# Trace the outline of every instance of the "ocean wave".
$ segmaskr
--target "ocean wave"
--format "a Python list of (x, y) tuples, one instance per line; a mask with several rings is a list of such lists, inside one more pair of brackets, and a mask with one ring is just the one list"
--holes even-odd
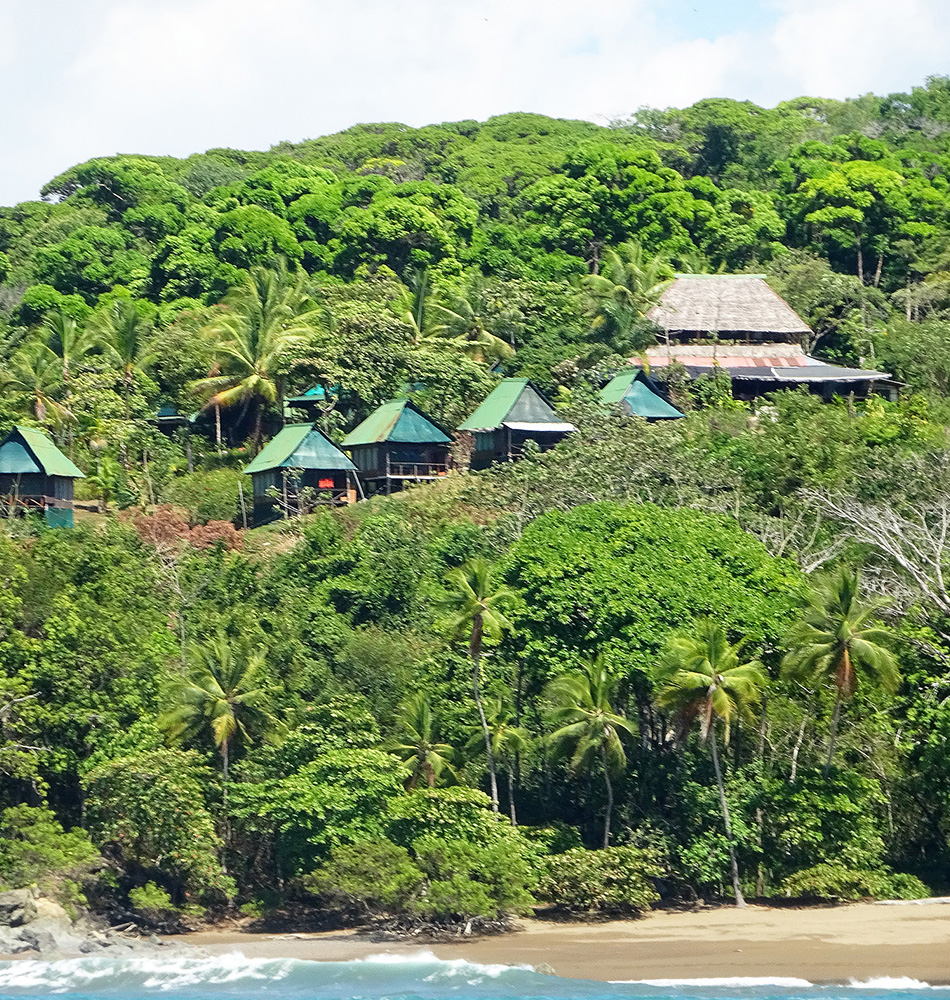
[(428, 950), (405, 954), (382, 953), (347, 962), (326, 962), (295, 959), (249, 958), (237, 951), (215, 956), (176, 953), (158, 956), (90, 957), (57, 961), (0, 961), (0, 1000), (32, 996), (66, 995), (82, 1000), (146, 1000), (157, 993), (195, 1000), (322, 1000), (664, 1000), (671, 997), (694, 1000), (795, 1000), (804, 996), (843, 999), (860, 991), (877, 991), (895, 1000), (903, 990), (909, 997), (933, 986), (915, 979), (880, 977), (840, 986), (817, 986), (806, 979), (782, 976), (674, 978), (601, 982), (564, 978), (535, 972), (530, 966), (472, 962), (464, 959), (442, 960)]

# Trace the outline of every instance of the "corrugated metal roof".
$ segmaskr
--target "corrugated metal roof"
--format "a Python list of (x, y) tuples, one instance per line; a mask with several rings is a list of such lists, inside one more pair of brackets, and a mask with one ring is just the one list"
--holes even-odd
[(621, 405), (625, 412), (649, 419), (675, 419), (683, 417), (682, 413), (640, 381), (633, 381), (622, 398)]
[(559, 423), (557, 413), (538, 390), (525, 378), (506, 378), (501, 381), (470, 417), (459, 426), (459, 430), (476, 431), (495, 430), (510, 421), (522, 423), (544, 424)]
[(24, 474), (41, 472), (46, 475), (68, 478), (85, 478), (84, 474), (74, 465), (46, 435), (37, 430), (16, 425), (0, 445), (0, 472), (8, 474)]
[(890, 378), (889, 374), (873, 370), (854, 369), (818, 363), (797, 367), (770, 368), (766, 370), (739, 368), (729, 370), (731, 377), (740, 380), (772, 379), (793, 383), (835, 381), (857, 381), (876, 380)]
[(245, 475), (280, 468), (297, 468), (319, 470), (336, 470), (355, 471), (355, 466), (322, 432), (310, 423), (286, 425), (262, 450), (244, 470)]
[(409, 399), (396, 399), (383, 404), (374, 411), (344, 438), (342, 445), (347, 448), (356, 446), (388, 442), (420, 444), (425, 443), (445, 444), (451, 442), (451, 438), (414, 404)]
[(802, 352), (791, 356), (748, 356), (725, 353), (714, 356), (699, 356), (684, 352), (673, 351), (672, 357), (658, 357), (650, 359), (651, 367), (663, 367), (675, 360), (691, 367), (758, 368), (787, 367), (800, 367), (817, 363)]
[(764, 334), (803, 335), (810, 332), (810, 328), (781, 297), (772, 290), (763, 277), (756, 275), (678, 275), (663, 294), (659, 303), (649, 312), (649, 318), (663, 329), (699, 335), (734, 332)]

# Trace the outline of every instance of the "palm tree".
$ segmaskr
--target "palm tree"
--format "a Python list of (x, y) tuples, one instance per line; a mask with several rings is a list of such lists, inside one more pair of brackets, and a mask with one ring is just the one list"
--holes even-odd
[(453, 750), (449, 745), (439, 742), (434, 734), (434, 721), (430, 705), (423, 692), (418, 692), (400, 704), (397, 720), (399, 732), (398, 739), (402, 741), (395, 744), (393, 748), (403, 759), (403, 764), (411, 771), (404, 784), (408, 792), (415, 789), (424, 777), (428, 787), (435, 787), (444, 771), (454, 773), (450, 760)]
[(600, 274), (586, 276), (582, 283), (588, 294), (592, 329), (616, 340), (627, 340), (638, 324), (642, 322), (651, 308), (657, 304), (673, 276), (673, 269), (665, 257), (649, 258), (639, 243), (629, 241), (606, 253)]
[(558, 728), (547, 737), (555, 752), (573, 748), (570, 766), (575, 773), (592, 770), (598, 762), (603, 770), (607, 796), (603, 842), (604, 849), (609, 846), (614, 797), (611, 775), (621, 774), (626, 765), (626, 757), (620, 733), (633, 733), (631, 722), (610, 707), (615, 686), (606, 669), (603, 658), (600, 654), (581, 671), (575, 671), (552, 680), (545, 688), (545, 698), (554, 705), (549, 718)]
[(193, 738), (206, 728), (222, 758), (225, 804), (232, 744), (249, 741), (273, 728), (276, 723), (269, 712), (269, 693), (259, 680), (265, 661), (263, 649), (250, 650), (242, 645), (233, 646), (221, 631), (203, 644), (193, 644), (189, 649), (191, 666), (186, 674), (175, 679), (166, 691), (167, 709), (159, 718), (159, 724), (173, 739)]
[(843, 568), (836, 573), (816, 582), (802, 620), (791, 628), (785, 640), (788, 651), (782, 662), (783, 672), (792, 679), (816, 678), (823, 682), (831, 681), (835, 689), (835, 701), (831, 723), (827, 756), (824, 770), (827, 776), (832, 762), (842, 704), (854, 695), (860, 672), (875, 678), (890, 692), (896, 691), (901, 681), (896, 656), (881, 644), (892, 639), (891, 631), (872, 621), (887, 602), (882, 599), (864, 601), (860, 599), (860, 582), (857, 570)]
[(57, 398), (63, 389), (63, 381), (60, 360), (52, 350), (40, 339), (33, 338), (24, 343), (8, 360), (0, 376), (0, 389), (5, 393), (28, 397), (35, 417), (41, 423), (48, 422), (59, 429), (74, 416), (65, 404)]
[(393, 304), (393, 311), (398, 319), (404, 322), (410, 328), (412, 345), (419, 346), (438, 338), (433, 337), (434, 322), (430, 305), (430, 285), (428, 269), (422, 268), (409, 273), (406, 278), (406, 284), (401, 287), (399, 296)]
[(262, 442), (264, 412), (268, 405), (282, 401), (284, 380), (292, 351), (306, 344), (316, 330), (326, 325), (326, 311), (308, 296), (305, 286), (307, 280), (304, 271), (290, 276), (282, 263), (278, 268), (255, 267), (243, 277), (242, 283), (229, 291), (222, 302), (226, 307), (202, 332), (214, 342), (218, 372), (195, 383), (195, 389), (209, 394), (207, 406), (227, 407), (240, 402), (257, 402), (254, 436), (255, 450), (259, 450)]
[(469, 642), (469, 654), (472, 665), (471, 681), (484, 741), (490, 779), (492, 810), (497, 813), (499, 809), (496, 765), (491, 736), (481, 693), (481, 662), (484, 640), (498, 641), (512, 626), (501, 609), (513, 600), (514, 594), (508, 587), (493, 587), (491, 565), (482, 557), (476, 557), (449, 571), (445, 578), (450, 592), (443, 602), (443, 608), (449, 613), (449, 629), (453, 635), (460, 636), (467, 633)]
[(49, 313), (45, 319), (45, 325), (48, 335), (47, 347), (62, 360), (62, 379), (65, 390), (65, 399), (69, 399), (71, 395), (71, 381), (74, 370), (97, 344), (96, 332), (91, 326), (84, 329), (79, 327), (74, 319), (61, 313)]
[[(516, 757), (528, 747), (530, 739), (528, 731), (518, 725), (510, 708), (501, 698), (486, 699), (485, 712), (490, 738), (493, 757), (496, 762), (503, 761), (507, 772), (509, 803), (509, 813), (512, 826), (517, 826), (517, 817), (514, 790)], [(474, 734), (467, 747), (470, 752), (484, 748), (484, 736), (480, 728)]]
[[(515, 354), (512, 343), (518, 324), (517, 315), (505, 307), (504, 303), (491, 295), (482, 277), (476, 274), (469, 278), (465, 286), (452, 292), (445, 304), (435, 304), (434, 308), (442, 321), (431, 332), (478, 362), (485, 363), (511, 357)], [(499, 333), (507, 333), (509, 340), (505, 340)]]
[(746, 906), (740, 885), (734, 839), (719, 757), (716, 723), (722, 723), (724, 740), (728, 744), (732, 721), (749, 713), (768, 679), (759, 661), (740, 662), (741, 643), (730, 645), (722, 625), (708, 620), (698, 624), (695, 635), (674, 636), (667, 645), (659, 663), (657, 704), (677, 711), (685, 724), (699, 718), (702, 738), (710, 747), (728, 846), (736, 906)]
[(130, 398), (137, 374), (144, 374), (147, 368), (155, 361), (157, 356), (153, 350), (148, 320), (141, 314), (130, 299), (121, 298), (116, 300), (108, 310), (98, 316), (92, 327), (92, 335), (96, 337), (114, 363), (121, 369), (126, 421), (130, 415)]

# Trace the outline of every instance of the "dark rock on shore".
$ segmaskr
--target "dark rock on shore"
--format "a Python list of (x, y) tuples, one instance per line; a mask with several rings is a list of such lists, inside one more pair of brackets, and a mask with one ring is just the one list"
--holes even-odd
[(160, 950), (174, 950), (190, 947), (185, 945), (166, 946), (157, 936), (139, 937), (133, 923), (114, 928), (91, 916), (82, 916), (74, 920), (64, 908), (51, 899), (37, 895), (29, 888), (0, 893), (0, 955), (13, 956), (31, 952), (47, 960), (106, 952), (127, 952), (151, 953)]

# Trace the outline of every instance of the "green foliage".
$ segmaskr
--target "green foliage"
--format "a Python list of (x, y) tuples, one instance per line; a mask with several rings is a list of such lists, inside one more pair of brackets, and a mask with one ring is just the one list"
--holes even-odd
[(885, 870), (872, 870), (848, 867), (845, 863), (831, 861), (802, 870), (788, 877), (783, 884), (784, 892), (790, 896), (812, 896), (848, 900), (865, 898), (888, 899), (914, 899), (923, 898), (930, 895), (930, 889), (915, 877), (910, 875), (892, 873)]
[[(844, 101), (801, 98), (770, 109), (719, 98), (681, 109), (645, 109), (610, 127), (522, 114), (417, 128), (377, 123), (259, 153), (219, 149), (189, 157), (105, 156), (71, 168), (46, 185), (43, 200), (0, 210), (0, 423), (43, 427), (87, 474), (76, 494), (105, 508), (77, 512), (77, 529), (47, 531), (37, 519), (0, 518), (0, 805), (19, 810), (29, 788), (50, 805), (14, 815), (0, 852), (13, 870), (69, 871), (83, 815), (119, 889), (182, 906), (191, 897), (279, 901), (316, 867), (323, 901), (342, 909), (448, 922), (523, 908), (542, 847), (562, 853), (580, 905), (643, 907), (650, 889), (632, 854), (575, 854), (606, 808), (624, 844), (657, 828), (682, 886), (720, 897), (732, 848), (748, 891), (783, 892), (796, 883), (836, 895), (909, 891), (915, 884), (886, 868), (945, 872), (950, 841), (945, 560), (950, 292), (946, 77), (906, 93)], [(579, 430), (550, 452), (306, 518), (296, 538), (268, 528), (248, 531), (244, 551), (224, 551), (201, 522), (237, 518), (238, 468), (283, 419), (282, 400), (315, 384), (329, 390), (317, 420), (335, 441), (380, 402), (406, 392), (449, 429), (458, 425), (495, 383), (502, 373), (537, 380)], [(762, 271), (814, 330), (801, 346), (832, 362), (890, 371), (910, 388), (897, 403), (784, 392), (746, 406), (721, 371), (691, 382), (673, 365), (667, 385), (688, 418), (652, 426), (597, 407), (599, 386), (656, 334), (646, 316), (670, 271)], [(803, 606), (804, 573), (861, 568), (870, 590), (892, 593), (887, 637), (849, 612), (790, 629)], [(752, 719), (735, 710), (751, 691), (724, 682), (757, 656), (772, 676), (792, 653)], [(171, 686), (189, 687), (182, 733), (195, 750), (168, 749), (154, 723)], [(534, 828), (530, 836), (495, 818), (473, 781), (487, 786)], [(189, 651), (221, 636), (241, 670), (202, 666)], [(848, 698), (839, 754), (823, 774), (836, 695)], [(706, 712), (706, 732), (674, 739), (674, 708)], [(172, 432), (151, 422), (166, 403), (193, 420)], [(552, 727), (583, 773), (543, 752)], [(694, 648), (704, 619), (722, 627), (705, 656)], [(694, 679), (657, 703), (658, 687), (685, 669)], [(717, 715), (730, 721), (729, 745), (711, 740)], [(222, 750), (236, 758), (225, 783), (213, 765)], [(666, 647), (680, 656), (678, 670), (657, 670)], [(445, 622), (446, 574), (460, 598)], [(188, 518), (143, 512), (172, 501)], [(600, 652), (600, 674), (572, 675)]]
[(423, 885), (423, 876), (406, 849), (385, 840), (374, 840), (341, 846), (334, 850), (330, 861), (305, 879), (304, 884), (333, 907), (373, 912), (398, 912), (406, 910)]
[(705, 616), (711, 616), (757, 643), (774, 642), (785, 632), (794, 605), (791, 597), (801, 586), (799, 575), (790, 565), (771, 558), (760, 544), (728, 519), (687, 510), (662, 510), (652, 505), (626, 506), (604, 502), (538, 517), (511, 550), (505, 563), (508, 577), (525, 601), (513, 617), (527, 661), (546, 679), (554, 672), (564, 649), (581, 652), (593, 647), (603, 649), (609, 670), (620, 670), (621, 655), (625, 669), (649, 670), (670, 634)]
[(147, 872), (158, 870), (174, 885), (176, 903), (183, 903), (189, 896), (208, 901), (233, 896), (236, 887), (219, 859), (221, 843), (205, 799), (211, 784), (210, 775), (197, 752), (157, 748), (104, 760), (91, 768), (82, 780), (88, 795), (87, 805), (91, 833), (125, 864)]
[(44, 892), (57, 898), (66, 905), (83, 903), (82, 886), (103, 863), (85, 831), (77, 828), (66, 833), (50, 808), (21, 805), (4, 809), (0, 816), (0, 881), (4, 888), (15, 889), (36, 885)]
[(614, 914), (640, 914), (660, 898), (655, 888), (655, 880), (662, 876), (663, 870), (652, 852), (634, 847), (616, 846), (596, 851), (575, 848), (544, 858), (544, 869), (538, 887), (538, 896), (563, 911), (575, 913), (600, 912)]
[(137, 886), (130, 890), (128, 894), (131, 905), (138, 910), (154, 910), (168, 912), (175, 909), (174, 905), (170, 896), (166, 891), (150, 881), (141, 886)]
[(238, 482), (241, 474), (229, 469), (218, 469), (210, 471), (190, 473), (178, 476), (171, 480), (165, 490), (164, 497), (166, 502), (184, 509), (187, 513), (190, 524), (204, 524), (212, 520), (240, 522)]

